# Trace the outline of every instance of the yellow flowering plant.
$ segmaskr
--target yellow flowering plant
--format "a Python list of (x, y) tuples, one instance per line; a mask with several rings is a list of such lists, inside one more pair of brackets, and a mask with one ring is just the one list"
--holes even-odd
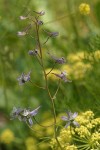
[(79, 6), (79, 10), (82, 15), (86, 15), (90, 14), (90, 5), (86, 3), (81, 3)]
[[(75, 121), (77, 121), (80, 125), (79, 127), (75, 128), (74, 127), (62, 128), (58, 137), (59, 140), (64, 150), (91, 150), (89, 149), (95, 150), (99, 148), (100, 148), (100, 118), (94, 118), (94, 113), (90, 110), (79, 114), (75, 119)], [(55, 139), (52, 139), (50, 143), (52, 149), (55, 150), (59, 150), (55, 141)]]
[(3, 131), (0, 136), (0, 142), (6, 144), (11, 144), (15, 139), (14, 133), (9, 129), (7, 129)]

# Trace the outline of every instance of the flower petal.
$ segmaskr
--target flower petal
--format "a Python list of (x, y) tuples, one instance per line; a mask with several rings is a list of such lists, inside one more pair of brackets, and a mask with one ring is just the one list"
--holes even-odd
[(39, 106), (39, 107), (29, 113), (31, 117), (32, 116), (34, 116), (38, 113), (38, 109), (39, 110), (41, 106)]
[(69, 125), (70, 127), (71, 122), (69, 121), (65, 126), (66, 129)]
[(30, 119), (29, 117), (28, 122), (31, 127), (33, 124), (33, 122), (31, 118)]
[(65, 121), (68, 121), (69, 120), (68, 117), (64, 116), (62, 116), (61, 119)]

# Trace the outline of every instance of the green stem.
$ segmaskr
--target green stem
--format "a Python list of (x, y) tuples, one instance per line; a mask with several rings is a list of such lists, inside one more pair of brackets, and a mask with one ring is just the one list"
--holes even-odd
[(54, 101), (52, 96), (51, 95), (48, 85), (47, 75), (45, 70), (43, 61), (42, 52), (40, 40), (39, 35), (39, 27), (36, 23), (36, 31), (37, 35), (38, 45), (40, 52), (41, 60), (41, 64), (43, 71), (45, 79), (46, 87), (47, 92), (50, 98), (52, 104), (52, 108), (54, 119), (54, 133), (56, 141), (61, 150), (63, 150), (63, 149), (59, 141), (58, 140), (56, 133), (56, 123), (57, 125), (56, 118), (56, 114)]
[(42, 125), (37, 121), (35, 117), (33, 117), (35, 121), (39, 126), (47, 128), (53, 126), (54, 124), (54, 123), (50, 125), (46, 126)]

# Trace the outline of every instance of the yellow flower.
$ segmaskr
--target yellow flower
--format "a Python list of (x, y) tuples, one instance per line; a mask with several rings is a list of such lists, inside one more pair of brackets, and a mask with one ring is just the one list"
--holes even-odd
[(26, 148), (26, 150), (36, 150), (35, 141), (32, 137), (28, 137), (25, 142)]
[(75, 130), (77, 133), (82, 139), (83, 136), (83, 138), (87, 136), (90, 136), (91, 134), (87, 128), (85, 126), (81, 125), (79, 128), (75, 128)]
[(68, 145), (65, 150), (77, 150), (77, 147), (74, 145)]
[(84, 77), (87, 70), (90, 69), (91, 69), (91, 65), (89, 64), (85, 64), (82, 62), (77, 62), (77, 64), (76, 62), (72, 68), (73, 70), (73, 75), (75, 79), (79, 79), (80, 77), (80, 79)]
[(90, 111), (87, 111), (83, 113), (82, 112), (82, 116), (84, 116), (84, 118), (89, 119), (87, 120), (92, 119), (93, 119), (94, 115), (94, 113), (93, 112), (89, 110)]
[(79, 6), (79, 10), (81, 14), (86, 15), (90, 14), (90, 5), (86, 3), (81, 3)]
[(97, 119), (93, 119), (91, 122), (93, 126), (94, 127), (98, 125), (99, 127), (100, 125), (100, 118), (95, 118)]
[(94, 59), (98, 61), (99, 59), (100, 61), (100, 50), (96, 50), (96, 51), (90, 54), (89, 56), (89, 60), (91, 61), (95, 60)]
[(73, 53), (72, 55), (72, 53), (68, 55), (67, 59), (68, 61), (69, 62), (73, 63), (77, 62), (82, 61), (82, 58), (83, 60), (85, 55), (84, 52), (79, 52), (77, 53)]
[(15, 137), (14, 138), (14, 133), (9, 129), (5, 129), (7, 130), (3, 131), (0, 137), (1, 142), (7, 144), (9, 144), (14, 141)]
[(60, 137), (63, 142), (61, 143), (65, 144), (63, 143), (67, 143), (71, 142), (72, 138), (70, 130), (70, 128), (69, 126), (66, 130), (65, 128), (61, 130), (60, 134), (59, 138)]
[(76, 117), (75, 120), (77, 122), (81, 125), (85, 125), (89, 124), (90, 121), (88, 120), (83, 116), (80, 115)]
[(100, 147), (100, 133), (96, 132), (94, 133), (93, 133), (91, 137), (91, 141), (92, 145)]

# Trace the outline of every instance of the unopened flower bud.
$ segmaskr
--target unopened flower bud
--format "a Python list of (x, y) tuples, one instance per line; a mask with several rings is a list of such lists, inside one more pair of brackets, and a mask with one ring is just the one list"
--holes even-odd
[(25, 36), (26, 34), (26, 32), (22, 31), (23, 32), (20, 31), (16, 34), (19, 36)]
[(42, 31), (46, 32), (49, 37), (55, 37), (59, 35), (59, 32), (49, 32), (45, 30)]
[(22, 16), (18, 17), (21, 19), (19, 20), (25, 20), (29, 17)]
[(44, 13), (46, 12), (42, 11), (38, 13), (41, 15), (39, 16), (42, 16), (46, 14)]
[(43, 10), (39, 12), (33, 11), (33, 12), (37, 13), (39, 16), (43, 16), (45, 13)]
[(38, 54), (38, 50), (36, 49), (34, 50), (29, 50), (28, 53), (29, 55), (33, 55), (34, 56)]
[(51, 32), (48, 34), (52, 37), (55, 37), (59, 35), (59, 32)]
[(53, 74), (64, 81), (65, 82), (71, 82), (67, 77), (68, 74), (64, 71), (62, 72), (60, 73), (62, 74), (51, 73)]
[(43, 21), (39, 20), (37, 20), (37, 24), (39, 25), (43, 25)]

